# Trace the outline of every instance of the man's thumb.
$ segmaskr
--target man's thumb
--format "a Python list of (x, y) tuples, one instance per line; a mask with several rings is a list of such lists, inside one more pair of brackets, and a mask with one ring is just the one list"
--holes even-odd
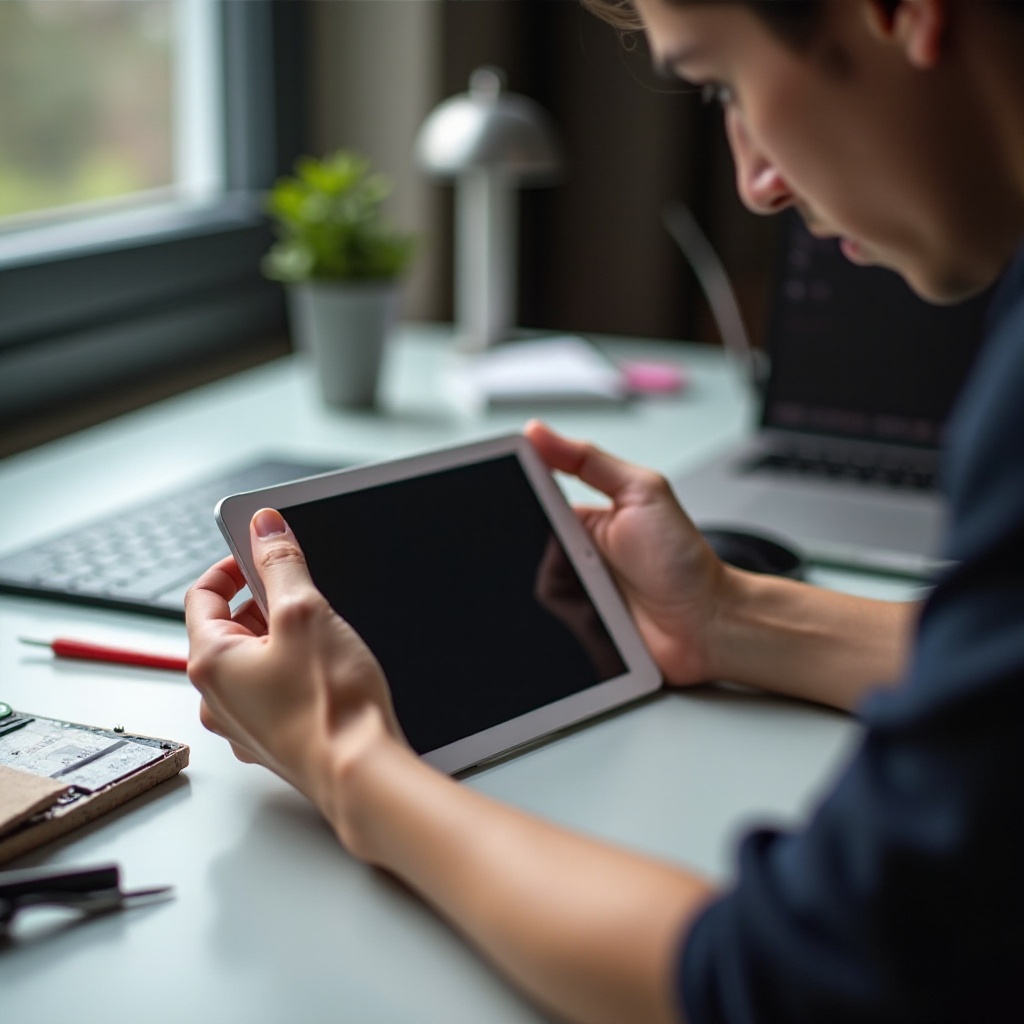
[(276, 509), (264, 508), (255, 513), (251, 522), (251, 539), (254, 561), (266, 591), (268, 603), (272, 604), (276, 595), (286, 588), (293, 591), (298, 587), (311, 585), (311, 580), (302, 551), (295, 536), (280, 513)]

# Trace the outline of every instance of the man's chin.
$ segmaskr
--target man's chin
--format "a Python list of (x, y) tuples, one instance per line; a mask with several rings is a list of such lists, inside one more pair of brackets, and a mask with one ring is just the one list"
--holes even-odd
[(987, 279), (981, 280), (967, 279), (964, 275), (949, 273), (942, 276), (918, 274), (897, 270), (908, 286), (919, 298), (933, 305), (953, 305), (970, 299), (985, 291), (994, 281)]

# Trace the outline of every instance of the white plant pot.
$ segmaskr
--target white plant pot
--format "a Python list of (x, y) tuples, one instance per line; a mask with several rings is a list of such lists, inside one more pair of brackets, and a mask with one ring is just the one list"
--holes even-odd
[(288, 302), (294, 344), (311, 358), (323, 400), (330, 405), (371, 409), (375, 405), (384, 347), (395, 319), (399, 289), (396, 280), (363, 282), (332, 282), (316, 281), (288, 286)]

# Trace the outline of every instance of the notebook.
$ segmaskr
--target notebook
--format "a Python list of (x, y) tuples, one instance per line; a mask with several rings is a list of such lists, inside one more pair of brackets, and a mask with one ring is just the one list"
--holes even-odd
[(266, 456), (196, 480), (67, 531), (45, 539), (0, 558), (0, 591), (182, 619), (185, 590), (212, 564), (229, 553), (214, 519), (214, 506), (224, 495), (285, 482), (340, 467), (343, 462), (329, 464)]
[(787, 540), (818, 563), (928, 577), (942, 564), (941, 549), (945, 512), (937, 487), (939, 450), (948, 416), (981, 342), (989, 294), (953, 306), (935, 307), (918, 298), (893, 271), (850, 265), (834, 241), (813, 238), (796, 215), (788, 217), (774, 288), (767, 337), (769, 367), (762, 385), (759, 427), (748, 440), (672, 480), (674, 489), (697, 524), (755, 529)]

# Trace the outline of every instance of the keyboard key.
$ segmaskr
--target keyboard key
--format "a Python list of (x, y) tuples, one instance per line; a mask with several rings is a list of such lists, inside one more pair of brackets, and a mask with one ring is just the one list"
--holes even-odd
[(216, 502), (225, 495), (275, 484), (341, 467), (265, 459), (133, 507), (0, 558), (0, 590), (131, 609), (166, 616), (182, 616), (184, 592), (200, 574), (229, 552), (212, 515)]
[(899, 489), (932, 490), (937, 485), (936, 474), (933, 465), (917, 465), (909, 463), (871, 462), (862, 457), (804, 450), (783, 450), (769, 453), (758, 458), (745, 467), (746, 472), (770, 472), (824, 479), (835, 479), (857, 481), (879, 486)]

